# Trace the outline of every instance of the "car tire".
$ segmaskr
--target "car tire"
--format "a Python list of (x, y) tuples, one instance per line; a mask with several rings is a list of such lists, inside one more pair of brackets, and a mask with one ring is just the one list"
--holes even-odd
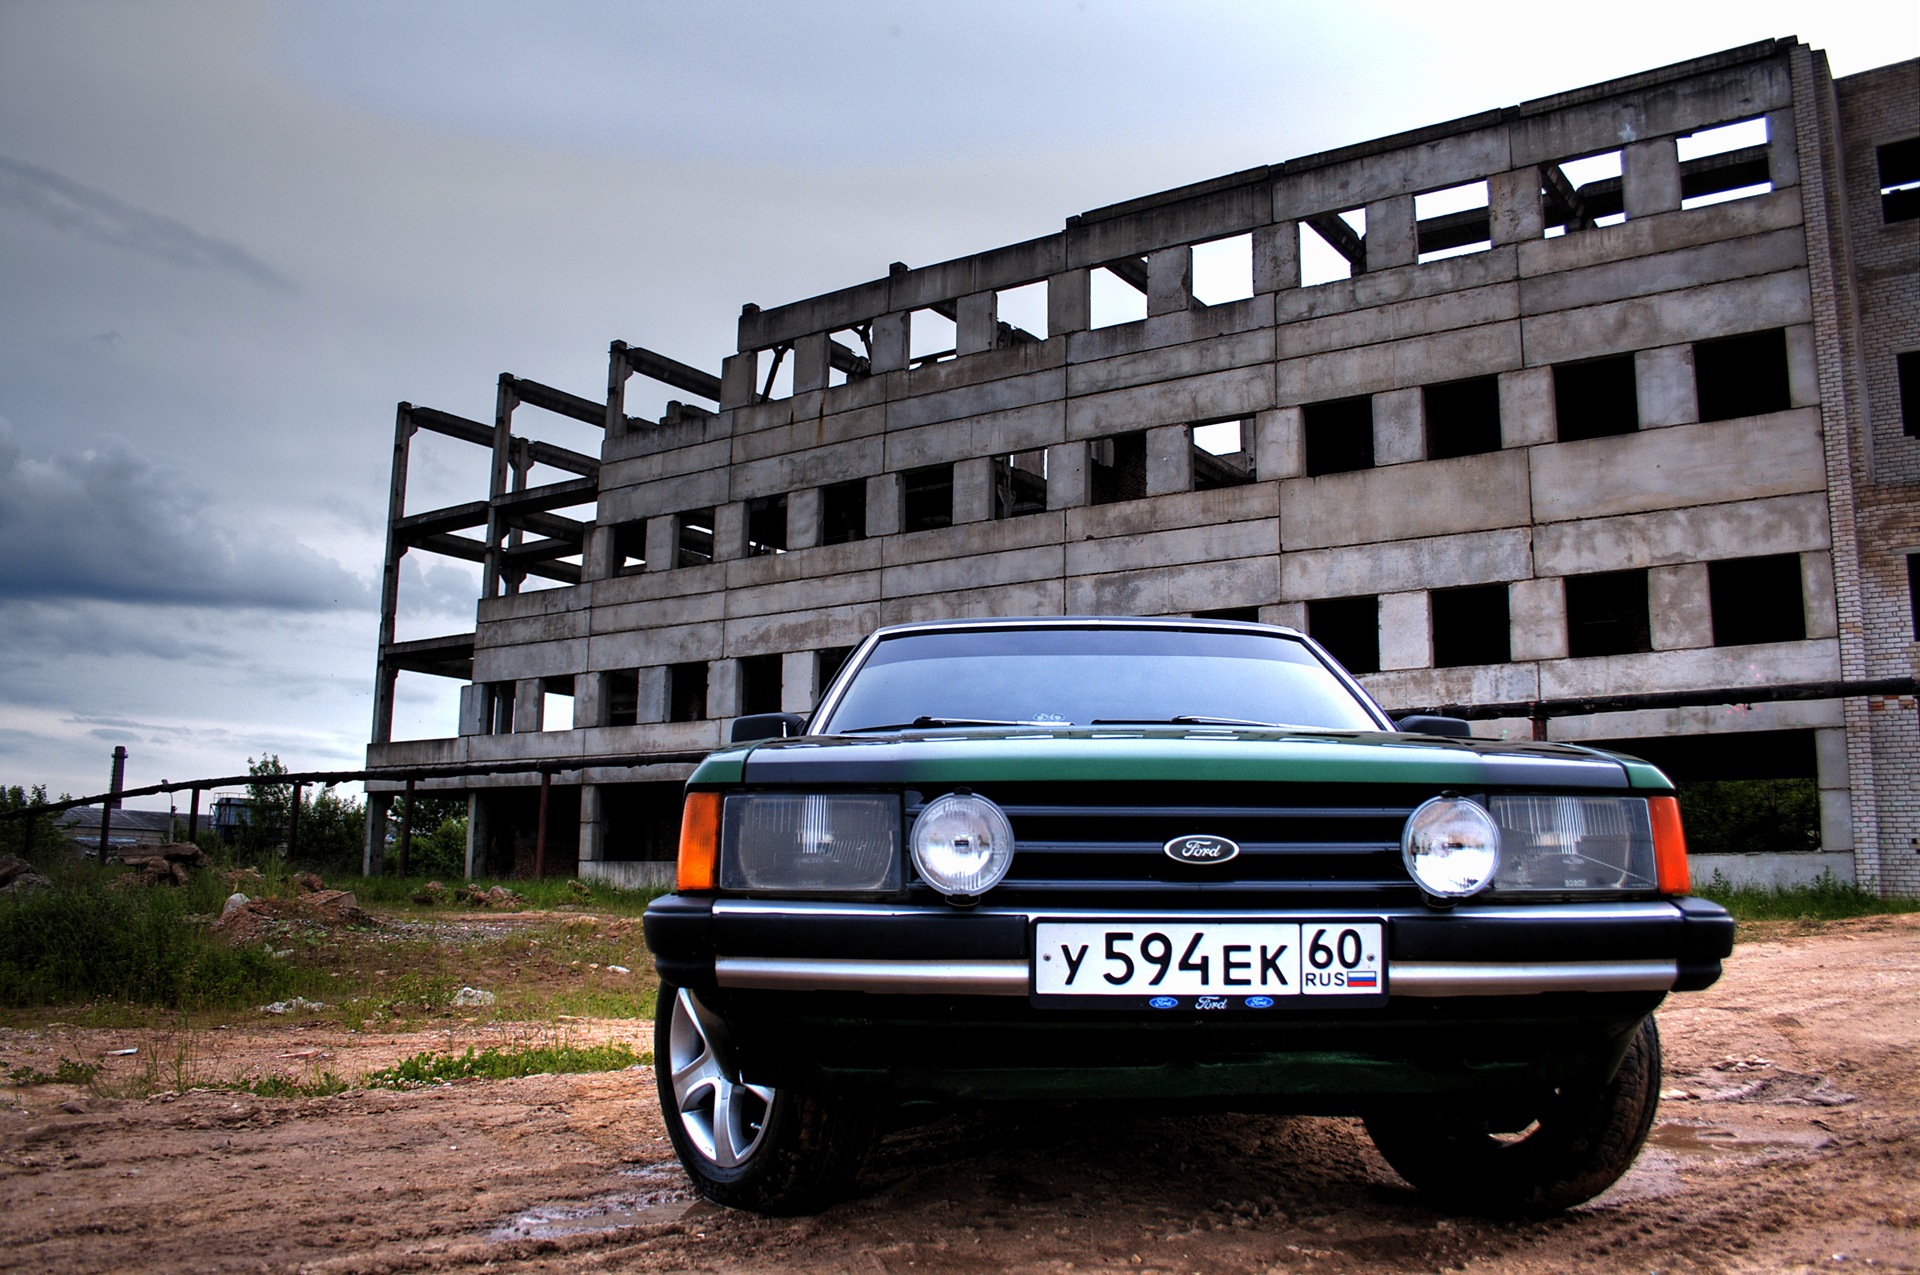
[(1517, 1136), (1499, 1136), (1442, 1115), (1398, 1111), (1370, 1115), (1365, 1123), (1376, 1148), (1397, 1173), (1423, 1194), (1448, 1209), (1499, 1215), (1555, 1212), (1593, 1199), (1617, 1182), (1634, 1163), (1652, 1126), (1658, 1105), (1662, 1069), (1660, 1042), (1654, 1020), (1648, 1016), (1637, 1029), (1612, 1080), (1598, 1086), (1554, 1091), (1525, 1132)]
[(655, 1024), (655, 1070), (662, 1113), (675, 1153), (702, 1196), (724, 1206), (767, 1214), (788, 1215), (817, 1212), (842, 1196), (858, 1176), (876, 1134), (874, 1111), (851, 1100), (753, 1084), (742, 1079), (729, 1047), (724, 1024), (689, 991), (662, 984)]

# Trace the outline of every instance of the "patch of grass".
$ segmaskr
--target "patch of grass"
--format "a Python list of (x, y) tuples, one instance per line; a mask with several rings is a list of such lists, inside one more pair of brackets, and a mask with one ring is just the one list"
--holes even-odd
[(1920, 898), (1909, 896), (1884, 897), (1850, 882), (1842, 882), (1827, 872), (1810, 884), (1773, 887), (1733, 885), (1717, 871), (1711, 881), (1696, 891), (1699, 896), (1720, 903), (1739, 921), (1824, 921), (1871, 915), (1910, 913), (1920, 911)]
[[(484, 879), (469, 883), (457, 878), (439, 880), (453, 893), (471, 884), (484, 891), (498, 885), (516, 893), (528, 909), (551, 910), (566, 908), (621, 915), (639, 916), (650, 902), (662, 893), (663, 889), (625, 890), (600, 882), (564, 878), (524, 879)], [(387, 876), (373, 877), (343, 876), (328, 881), (331, 887), (353, 891), (361, 904), (423, 910), (469, 910), (475, 906), (457, 898), (439, 904), (421, 904), (412, 897), (424, 887), (430, 878)]]
[(310, 1081), (298, 1081), (291, 1078), (277, 1075), (220, 1086), (268, 1098), (311, 1097), (329, 1097), (348, 1090), (352, 1086), (331, 1072), (324, 1072)]
[(51, 1073), (24, 1066), (13, 1069), (8, 1075), (9, 1080), (17, 1086), (57, 1084), (89, 1086), (102, 1069), (100, 1064), (84, 1062), (62, 1058)]
[(503, 1050), (494, 1047), (478, 1052), (471, 1046), (460, 1056), (429, 1051), (416, 1054), (391, 1067), (372, 1072), (364, 1080), (368, 1087), (410, 1089), (470, 1078), (502, 1079), (537, 1075), (618, 1070), (652, 1063), (652, 1053), (638, 1053), (622, 1042), (583, 1047), (570, 1045), (534, 1046)]

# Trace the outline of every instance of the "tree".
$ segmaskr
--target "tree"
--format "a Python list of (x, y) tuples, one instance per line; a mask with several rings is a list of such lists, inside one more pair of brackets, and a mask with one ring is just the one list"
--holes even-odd
[[(0, 853), (16, 854), (42, 861), (57, 847), (70, 845), (69, 840), (59, 827), (52, 815), (44, 814), (0, 820)], [(44, 785), (36, 785), (29, 789), (18, 785), (8, 787), (0, 784), (0, 812), (20, 810), (47, 804), (49, 799)], [(59, 800), (68, 800), (67, 795), (63, 793)], [(28, 857), (29, 842), (33, 853)]]

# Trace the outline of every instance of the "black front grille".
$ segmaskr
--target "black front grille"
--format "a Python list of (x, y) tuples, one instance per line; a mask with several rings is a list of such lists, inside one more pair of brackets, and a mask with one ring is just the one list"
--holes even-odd
[[(1300, 895), (1331, 903), (1339, 896), (1363, 896), (1376, 904), (1391, 896), (1418, 896), (1401, 858), (1400, 835), (1408, 814), (1432, 793), (1371, 787), (1261, 785), (1257, 793), (1238, 785), (1091, 785), (1023, 792), (1027, 785), (1006, 785), (979, 792), (999, 803), (1012, 822), (1018, 848), (1008, 876), (994, 897), (1031, 896), (1058, 903), (1080, 895), (1261, 893)], [(1168, 841), (1201, 834), (1230, 839), (1240, 848), (1237, 856), (1225, 863), (1185, 864), (1164, 853)], [(907, 813), (910, 821), (922, 803), (910, 798)]]

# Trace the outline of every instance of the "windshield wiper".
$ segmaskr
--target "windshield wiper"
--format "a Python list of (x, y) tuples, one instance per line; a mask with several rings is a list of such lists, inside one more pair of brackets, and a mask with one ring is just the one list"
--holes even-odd
[(1277, 723), (1234, 718), (1196, 715), (1181, 715), (1162, 719), (1093, 719), (1090, 725), (1200, 725), (1275, 728)]
[(921, 716), (910, 722), (859, 727), (837, 732), (841, 734), (870, 733), (915, 729), (986, 726), (991, 727), (1038, 727), (1066, 725), (1065, 723), (1011, 720), (979, 719)]

